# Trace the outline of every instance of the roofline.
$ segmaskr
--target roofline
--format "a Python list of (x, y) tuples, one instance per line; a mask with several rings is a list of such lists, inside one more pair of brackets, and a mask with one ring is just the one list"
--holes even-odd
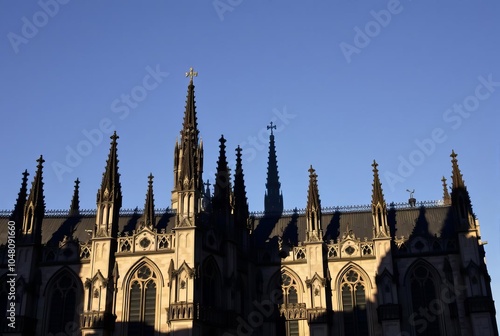
[[(388, 209), (404, 210), (423, 207), (427, 208), (448, 207), (443, 200), (433, 200), (429, 201), (425, 201), (417, 202), (415, 206), (411, 206), (406, 202), (393, 203), (388, 204)], [(322, 207), (320, 211), (324, 214), (330, 214), (338, 212), (362, 212), (371, 211), (371, 204), (366, 205), (354, 205), (338, 206)], [(45, 211), (45, 217), (69, 217), (70, 209), (50, 209)], [(144, 210), (137, 208), (131, 208), (127, 209), (121, 209), (119, 213), (120, 216), (124, 216), (143, 215)], [(306, 211), (306, 208), (296, 209), (288, 209), (283, 211), (279, 216), (290, 216), (295, 214), (300, 215), (304, 215)], [(79, 217), (91, 217), (96, 216), (97, 210), (95, 209), (81, 209)], [(155, 209), (155, 213), (158, 216), (165, 214), (176, 214), (175, 210), (168, 208)], [(263, 211), (254, 211), (250, 213), (250, 217), (259, 218), (263, 217), (267, 214)], [(13, 210), (0, 210), (0, 218), (9, 218), (12, 214)]]

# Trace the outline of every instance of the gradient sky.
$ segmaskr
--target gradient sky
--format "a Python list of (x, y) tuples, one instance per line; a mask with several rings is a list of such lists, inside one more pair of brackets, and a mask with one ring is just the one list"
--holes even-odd
[(81, 208), (94, 208), (113, 130), (117, 131), (124, 208), (144, 207), (148, 173), (153, 173), (157, 208), (169, 207), (173, 180), (173, 148), (180, 131), (188, 82), (184, 74), (192, 65), (199, 74), (195, 81), (199, 127), (205, 150), (204, 179), (214, 180), (220, 134), (226, 136), (229, 159), (234, 166), (234, 148), (239, 144), (244, 148), (244, 170), (250, 209), (263, 211), (268, 142), (266, 127), (272, 120), (279, 128), (275, 131), (280, 178), (286, 209), (305, 207), (309, 164), (316, 168), (322, 206), (369, 204), (371, 196), (372, 160), (378, 160), (386, 202), (406, 202), (412, 189), (418, 201), (442, 199), (441, 177), (451, 177), (450, 153), (454, 148), (480, 224), (483, 239), (489, 242), (486, 248), (495, 300), (500, 303), (500, 271), (496, 257), (500, 252), (500, 149), (498, 135), (500, 96), (500, 3), (496, 1), (280, 1), (276, 0), (156, 1), (43, 1), (37, 2), (0, 1), (0, 108), (3, 126), (0, 135), (2, 165), (0, 179), (0, 209), (13, 209), (24, 169), (29, 169), (31, 182), (40, 153), (45, 157), (45, 196), (47, 209), (68, 209), (76, 177), (80, 178)]

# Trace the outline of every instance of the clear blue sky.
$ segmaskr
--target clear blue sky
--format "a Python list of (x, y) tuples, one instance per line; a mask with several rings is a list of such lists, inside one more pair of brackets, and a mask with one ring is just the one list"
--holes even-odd
[[(367, 204), (371, 201), (372, 159), (378, 160), (386, 202), (407, 202), (407, 189), (415, 189), (416, 200), (436, 200), (442, 198), (441, 176), (451, 176), (450, 150), (455, 150), (481, 226), (497, 303), (500, 299), (500, 270), (494, 256), (499, 255), (500, 225), (500, 149), (498, 135), (500, 96), (500, 19), (499, 1), (279, 1), (275, 0), (165, 1), (59, 1), (46, 6), (33, 2), (1, 1), (0, 6), (0, 110), (2, 114), (0, 209), (13, 208), (24, 168), (33, 176), (39, 154), (46, 159), (44, 174), (47, 209), (68, 209), (75, 179), (81, 179), (81, 208), (93, 208), (109, 148), (109, 132), (116, 129), (119, 135), (119, 153), (124, 208), (143, 207), (149, 172), (154, 173), (156, 207), (169, 207), (173, 178), (173, 146), (181, 126), (188, 81), (183, 75), (192, 65), (200, 74), (195, 80), (199, 126), (205, 149), (205, 178), (213, 181), (220, 134), (226, 136), (229, 158), (234, 165), (234, 149), (239, 143), (244, 149), (244, 169), (251, 211), (262, 210), (266, 169), (268, 136), (264, 129), (271, 120), (277, 125), (276, 144), (285, 208), (305, 207), (309, 164), (316, 168), (323, 206)], [(79, 160), (67, 155), (72, 151), (82, 154)], [(87, 142), (86, 132), (94, 135), (93, 143)]]

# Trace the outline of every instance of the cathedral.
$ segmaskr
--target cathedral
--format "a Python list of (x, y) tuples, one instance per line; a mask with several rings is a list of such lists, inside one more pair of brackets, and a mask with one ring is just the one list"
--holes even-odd
[(86, 336), (234, 336), (246, 335), (307, 336), (340, 335), (344, 336), (498, 335), (494, 304), (479, 223), (472, 209), (471, 201), (458, 164), (457, 154), (451, 152), (451, 186), (442, 178), (443, 195), (440, 201), (418, 202), (412, 197), (405, 203), (386, 203), (376, 161), (372, 165), (373, 177), (371, 201), (367, 206), (322, 207), (320, 199), (318, 177), (313, 167), (309, 168), (309, 184), (304, 209), (284, 210), (279, 176), (273, 124), (269, 126), (269, 150), (264, 212), (250, 212), (246, 196), (241, 147), (235, 148), (236, 160), (235, 171), (230, 173), (224, 136), (220, 140), (215, 182), (212, 188), (203, 179), (203, 145), (199, 137), (193, 80), (196, 74), (191, 68), (185, 109), (179, 139), (174, 145), (173, 169), (174, 181), (169, 209), (157, 209), (154, 204), (153, 175), (149, 175), (144, 210), (122, 209), (122, 195), (117, 151), (119, 138), (116, 132), (111, 136), (110, 148), (94, 210), (81, 210), (79, 206), (79, 182), (77, 178), (69, 211), (53, 211), (45, 208), (43, 175), (44, 161), (40, 156), (30, 187), (27, 170), (22, 175), (20, 190), (13, 209), (0, 212), (0, 308), (4, 314), (0, 326), (1, 335)]

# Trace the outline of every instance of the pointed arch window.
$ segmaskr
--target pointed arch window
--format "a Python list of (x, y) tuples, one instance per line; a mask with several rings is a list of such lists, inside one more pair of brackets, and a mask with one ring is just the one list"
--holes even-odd
[(209, 260), (204, 263), (202, 281), (203, 300), (203, 304), (209, 307), (215, 307), (219, 306), (220, 298), (220, 290), (221, 286), (220, 283), (220, 279), (217, 266), (214, 260)]
[(128, 336), (145, 336), (154, 335), (155, 327), (157, 288), (157, 279), (156, 275), (149, 266), (143, 264), (136, 272), (132, 278), (129, 291)]
[(354, 336), (369, 335), (367, 312), (366, 289), (364, 280), (359, 273), (354, 270), (349, 270), (343, 277), (341, 281), (340, 288), (343, 316), (344, 335), (349, 336)]
[[(428, 309), (437, 298), (435, 282), (431, 273), (424, 265), (419, 265), (413, 269), (410, 275), (411, 301), (411, 306), (412, 312), (419, 312), (423, 309)], [(438, 318), (426, 320), (427, 324), (425, 328), (415, 326), (415, 335), (424, 336), (439, 336), (441, 335), (439, 323), (440, 323), (440, 319)]]
[(49, 288), (48, 298), (49, 298), (47, 310), (48, 316), (47, 323), (48, 321), (47, 332), (55, 335), (61, 333), (67, 334), (79, 331), (79, 316), (81, 312), (79, 310), (82, 306), (82, 296), (81, 289), (76, 280), (73, 276), (67, 273), (63, 273), (53, 281)]
[[(298, 296), (298, 285), (295, 279), (288, 274), (287, 272), (282, 273), (282, 277), (281, 281), (283, 294), (283, 303), (287, 305), (291, 304), (295, 304), (299, 303)], [(299, 336), (299, 321), (296, 320), (286, 321), (286, 336)]]

